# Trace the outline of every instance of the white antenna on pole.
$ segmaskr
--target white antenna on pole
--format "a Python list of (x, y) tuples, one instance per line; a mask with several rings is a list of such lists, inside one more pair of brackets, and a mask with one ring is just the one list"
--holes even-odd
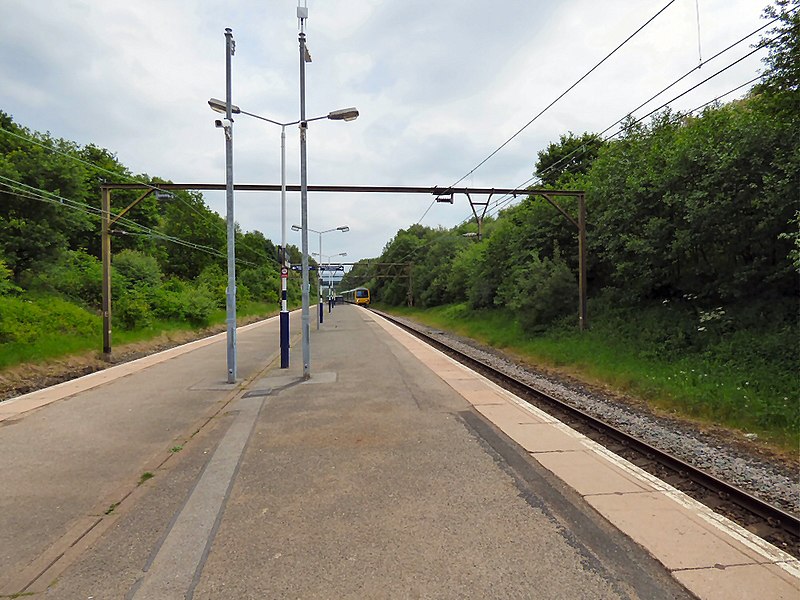
[(297, 17), (299, 22), (298, 24), (300, 32), (304, 32), (304, 25), (305, 21), (308, 17), (308, 13), (307, 0), (303, 0), (303, 4), (302, 6), (299, 4), (300, 0), (298, 0)]
[(696, 0), (696, 17), (697, 27), (698, 49), (698, 53), (699, 61), (698, 68), (701, 68), (703, 64), (702, 56), (701, 39), (700, 11), (699, 4), (699, 0)]

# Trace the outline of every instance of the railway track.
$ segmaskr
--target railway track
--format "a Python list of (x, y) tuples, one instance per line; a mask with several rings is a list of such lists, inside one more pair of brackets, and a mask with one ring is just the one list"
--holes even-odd
[(536, 406), (543, 409), (585, 435), (692, 497), (793, 556), (800, 558), (800, 518), (795, 515), (709, 473), (670, 453), (640, 439), (567, 402), (563, 401), (448, 344), (438, 336), (429, 335), (422, 326), (417, 327), (380, 311), (373, 311)]

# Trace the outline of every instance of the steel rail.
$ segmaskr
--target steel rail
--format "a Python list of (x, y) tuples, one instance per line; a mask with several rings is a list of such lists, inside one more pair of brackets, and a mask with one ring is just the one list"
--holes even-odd
[(545, 393), (449, 345), (406, 324), (390, 315), (374, 309), (369, 309), (414, 335), (429, 344), (450, 354), (455, 354), (459, 361), (471, 367), (477, 367), (502, 383), (536, 397), (577, 419), (599, 432), (609, 436), (614, 440), (694, 482), (723, 499), (729, 500), (757, 516), (767, 521), (770, 526), (781, 529), (793, 536), (800, 536), (800, 518), (704, 471), (612, 425), (607, 423), (580, 409)]

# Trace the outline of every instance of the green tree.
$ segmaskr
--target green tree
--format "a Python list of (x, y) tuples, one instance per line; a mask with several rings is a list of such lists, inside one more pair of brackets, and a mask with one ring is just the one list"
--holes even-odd
[[(59, 294), (74, 301), (96, 309), (100, 309), (102, 297), (102, 269), (100, 260), (82, 250), (65, 250), (54, 260), (42, 265), (40, 270), (22, 283), (26, 288), (42, 292)], [(124, 281), (120, 279), (119, 274), (112, 270), (112, 288), (120, 290), (125, 288)]]
[(260, 301), (277, 303), (279, 301), (280, 285), (280, 280), (278, 270), (273, 264), (261, 264), (254, 267), (248, 266), (237, 270), (237, 282), (246, 286), (252, 295), (253, 299)]
[(475, 279), (478, 268), (483, 261), (486, 244), (485, 241), (471, 243), (462, 249), (452, 258), (452, 265), (447, 282), (447, 293), (453, 302), (465, 302), (468, 298), (469, 291), (475, 284)]
[(156, 288), (161, 284), (162, 274), (158, 261), (153, 257), (138, 251), (132, 250), (125, 250), (114, 255), (113, 260), (113, 267), (127, 283), (127, 287), (133, 287)]
[(566, 180), (577, 175), (588, 173), (603, 143), (597, 135), (586, 132), (578, 136), (569, 131), (566, 135), (562, 134), (557, 143), (550, 143), (545, 150), (539, 151), (534, 173), (539, 178), (545, 186), (556, 187), (572, 187), (565, 185)]
[(162, 269), (165, 273), (175, 275), (184, 279), (191, 279), (197, 277), (207, 268), (213, 265), (221, 266), (225, 263), (226, 240), (227, 236), (224, 220), (208, 208), (201, 194), (194, 192), (185, 192), (179, 191), (174, 193), (174, 199), (163, 204), (163, 223), (161, 230), (165, 235), (183, 240), (190, 245), (183, 245), (167, 240), (162, 241), (165, 251)]
[(588, 199), (594, 226), (590, 236), (591, 252), (606, 264), (610, 280), (605, 282), (626, 291), (631, 299), (697, 296), (710, 302), (725, 302), (772, 293), (787, 294), (797, 287), (788, 257), (791, 244), (781, 237), (796, 209), (797, 169), (796, 123), (778, 118), (760, 95), (743, 100), (707, 109), (698, 118), (662, 113), (648, 126), (631, 127), (625, 137), (603, 149), (591, 172)]
[[(413, 265), (426, 247), (426, 238), (431, 229), (418, 225), (414, 225), (405, 230), (400, 230), (392, 240), (388, 242), (381, 256), (376, 262), (400, 265), (408, 263)], [(408, 298), (409, 283), (406, 269), (396, 266), (389, 270), (385, 267), (381, 267), (382, 272), (372, 271), (372, 277), (377, 277), (372, 287), (374, 295), (382, 302), (393, 305), (400, 305), (405, 304)], [(395, 277), (389, 277), (390, 272)]]
[(524, 331), (534, 333), (545, 330), (552, 322), (575, 311), (577, 304), (577, 284), (574, 275), (557, 253), (554, 259), (540, 259), (535, 252), (531, 252), (511, 269), (498, 293), (496, 303), (504, 306), (511, 310), (515, 315)]
[(10, 293), (20, 291), (20, 288), (13, 283), (12, 277), (13, 273), (6, 265), (1, 254), (0, 257), (0, 296), (6, 295)]
[(782, 96), (792, 107), (797, 108), (800, 96), (800, 0), (776, 0), (774, 4), (767, 7), (764, 11), (764, 18), (771, 19), (779, 18), (779, 25), (771, 30), (763, 37), (760, 45), (768, 49), (768, 56), (762, 60), (766, 66), (760, 89), (769, 93)]
[(279, 265), (279, 255), (277, 247), (259, 231), (256, 230), (237, 235), (236, 246), (236, 255), (237, 259), (253, 265), (269, 265), (273, 268), (277, 269)]
[(84, 186), (87, 168), (69, 157), (77, 155), (77, 146), (73, 143), (32, 132), (15, 124), (9, 115), (0, 112), (0, 126), (6, 133), (0, 136), (0, 248), (18, 281), (22, 273), (38, 262), (52, 260), (63, 251), (75, 246), (74, 242), (85, 237), (94, 227), (97, 216), (92, 214)]
[(453, 232), (442, 230), (428, 231), (425, 251), (416, 254), (412, 285), (421, 306), (436, 306), (454, 301), (455, 297), (450, 294), (448, 288), (448, 283), (451, 277), (454, 257), (471, 242), (467, 239)]

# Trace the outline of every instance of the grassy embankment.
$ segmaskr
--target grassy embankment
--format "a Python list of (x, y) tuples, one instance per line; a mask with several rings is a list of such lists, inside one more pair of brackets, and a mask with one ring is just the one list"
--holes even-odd
[(665, 318), (666, 309), (659, 310), (590, 312), (592, 328), (582, 334), (570, 323), (554, 327), (536, 336), (525, 335), (510, 316), (501, 310), (472, 312), (464, 305), (451, 305), (427, 310), (392, 307), (380, 307), (389, 312), (404, 315), (424, 323), (472, 338), (509, 352), (526, 361), (564, 372), (590, 382), (598, 383), (639, 398), (658, 409), (753, 434), (776, 449), (796, 455), (800, 437), (800, 383), (796, 323), (770, 324), (756, 331), (752, 326), (733, 330), (730, 317), (710, 315), (698, 325), (680, 311), (674, 311), (671, 317)]
[[(102, 350), (102, 320), (100, 316), (77, 305), (57, 297), (39, 297), (27, 296), (0, 297), (0, 369), (28, 362), (38, 363), (72, 354)], [(225, 310), (215, 310), (206, 324), (195, 324), (174, 320), (154, 320), (146, 327), (130, 330), (115, 325), (113, 331), (113, 341), (115, 348), (129, 343), (146, 341), (160, 336), (190, 331), (198, 331), (210, 326), (225, 323)], [(278, 312), (274, 304), (248, 302), (237, 305), (237, 317), (268, 316)]]

